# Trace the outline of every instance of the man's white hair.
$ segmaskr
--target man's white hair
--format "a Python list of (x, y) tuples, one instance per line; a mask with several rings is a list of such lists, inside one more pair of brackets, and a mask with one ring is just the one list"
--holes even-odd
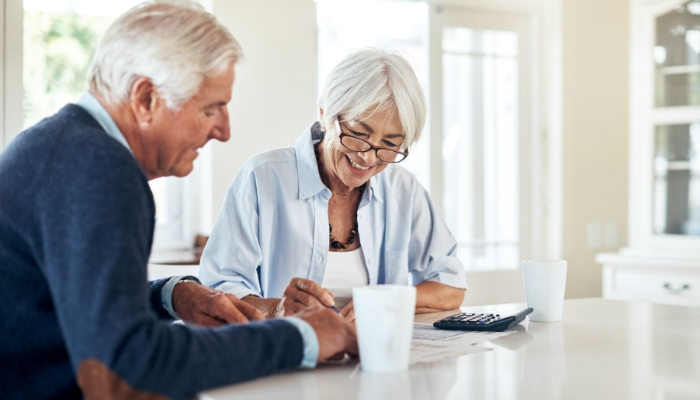
[(169, 108), (179, 108), (197, 93), (204, 76), (216, 76), (225, 72), (230, 65), (242, 57), (241, 48), (231, 33), (200, 5), (191, 1), (161, 1), (155, 0), (137, 5), (115, 20), (102, 36), (88, 72), (88, 83), (91, 91), (99, 93), (109, 105), (129, 101), (131, 88), (134, 82), (141, 77), (150, 78), (160, 96), (164, 98)]
[(423, 92), (412, 68), (405, 58), (397, 53), (367, 47), (344, 58), (330, 73), (319, 100), (319, 106), (322, 112), (321, 119), (322, 126), (327, 129), (333, 126), (333, 119), (339, 116), (344, 120), (356, 119), (361, 116), (382, 110), (390, 109), (397, 113), (406, 137), (402, 147), (407, 149), (419, 139), (425, 122), (426, 114), (426, 104)]

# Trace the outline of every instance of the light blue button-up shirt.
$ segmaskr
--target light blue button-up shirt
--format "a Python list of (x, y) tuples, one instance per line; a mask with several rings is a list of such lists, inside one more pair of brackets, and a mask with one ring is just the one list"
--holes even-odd
[[(86, 110), (100, 124), (107, 134), (123, 145), (131, 152), (133, 152), (125, 138), (108, 112), (96, 98), (90, 92), (85, 92), (75, 104)], [(303, 358), (300, 366), (304, 368), (311, 368), (315, 367), (319, 350), (319, 346), (316, 334), (312, 327), (304, 321), (298, 318), (287, 318), (286, 320), (298, 329), (302, 337), (304, 345)], [(179, 319), (172, 305), (172, 295), (175, 284), (186, 276), (174, 276), (162, 287), (161, 296), (163, 306), (171, 315), (174, 319)]]
[[(232, 293), (241, 298), (246, 296), (281, 297), (285, 288), (294, 276), (309, 279), (321, 284), (324, 276), (329, 247), (328, 203), (332, 193), (321, 181), (313, 146), (314, 141), (319, 140), (320, 124), (316, 123), (301, 135), (294, 148), (274, 150), (254, 156), (245, 163), (231, 184), (200, 263), (200, 278), (204, 284)], [(359, 234), (370, 284), (416, 284), (426, 281), (434, 281), (458, 288), (466, 288), (466, 280), (462, 264), (456, 257), (456, 242), (443, 220), (434, 209), (428, 194), (411, 173), (396, 164), (391, 164), (383, 171), (371, 178), (360, 202), (357, 213)]]

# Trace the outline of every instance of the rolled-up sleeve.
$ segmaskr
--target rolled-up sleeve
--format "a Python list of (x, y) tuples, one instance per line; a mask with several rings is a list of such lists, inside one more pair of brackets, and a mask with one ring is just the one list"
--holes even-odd
[(251, 174), (239, 174), (230, 186), (209, 240), (202, 255), (200, 263), (200, 279), (204, 285), (233, 294), (239, 298), (245, 297), (250, 295), (261, 296), (262, 292), (258, 279), (257, 270), (262, 261), (262, 255), (258, 239), (258, 213), (256, 199), (250, 192), (254, 190), (254, 182)]
[(457, 243), (441, 216), (437, 213), (428, 194), (422, 187), (418, 187), (414, 193), (411, 232), (409, 247), (409, 267), (414, 285), (426, 281), (433, 281), (457, 288), (468, 289), (463, 265), (456, 255)]

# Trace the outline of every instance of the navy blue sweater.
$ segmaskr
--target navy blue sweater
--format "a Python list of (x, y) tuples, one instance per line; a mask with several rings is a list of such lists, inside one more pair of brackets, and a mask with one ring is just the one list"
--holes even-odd
[(303, 338), (294, 326), (282, 320), (210, 329), (173, 325), (160, 304), (160, 282), (147, 283), (147, 264), (153, 237), (155, 207), (146, 176), (130, 152), (107, 134), (87, 112), (75, 105), (68, 105), (55, 115), (22, 133), (0, 154), (0, 399), (80, 398), (81, 393), (76, 383), (76, 371), (86, 359), (98, 360), (135, 388), (176, 398), (188, 397), (204, 389), (251, 379), (299, 365), (303, 354)]

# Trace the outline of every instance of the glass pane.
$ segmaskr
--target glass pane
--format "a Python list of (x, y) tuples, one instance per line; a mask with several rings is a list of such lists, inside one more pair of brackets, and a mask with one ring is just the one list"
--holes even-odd
[[(329, 73), (345, 56), (365, 47), (374, 47), (400, 52), (412, 66), (427, 97), (428, 80), (427, 33), (428, 9), (426, 3), (400, 1), (362, 0), (317, 0), (319, 82), (317, 87), (321, 90)], [(429, 154), (430, 136), (427, 124), (420, 139), (410, 150), (410, 156), (399, 165), (411, 171), (426, 189), (430, 188)]]
[[(447, 27), (444, 32), (446, 41), (451, 42), (443, 48), (455, 49), (459, 44), (455, 42), (459, 37), (472, 42), (462, 47), (474, 49), (472, 53), (443, 52), (443, 92), (444, 124), (443, 143), (444, 189), (444, 214), (449, 227), (457, 239), (459, 248), (458, 255), (468, 271), (517, 269), (519, 261), (519, 147), (518, 60), (516, 56), (508, 57), (499, 54), (518, 54), (512, 48), (518, 37), (512, 32), (486, 31), (452, 27)], [(493, 40), (496, 38), (511, 38), (507, 40)]]
[(656, 21), (656, 45), (653, 51), (653, 56), (657, 66), (656, 73), (656, 103), (657, 107), (671, 106), (700, 105), (700, 0), (693, 0), (660, 17)]
[(479, 30), (474, 30), (462, 27), (444, 27), (443, 34), (442, 49), (444, 53), (461, 53), (479, 55), (489, 55), (509, 57), (514, 57), (518, 55), (518, 39), (516, 33), (507, 31)]
[(654, 232), (660, 234), (700, 235), (700, 121), (690, 124), (657, 126), (655, 134), (654, 182), (654, 201), (653, 220)]
[(35, 124), (42, 119), (55, 113), (67, 103), (75, 102), (87, 87), (86, 76), (89, 65), (101, 34), (117, 16), (144, 0), (126, 0), (118, 2), (108, 2), (97, 0), (24, 0), (24, 50), (23, 70), (24, 98), (23, 102), (24, 114), (23, 126), (26, 128)]

